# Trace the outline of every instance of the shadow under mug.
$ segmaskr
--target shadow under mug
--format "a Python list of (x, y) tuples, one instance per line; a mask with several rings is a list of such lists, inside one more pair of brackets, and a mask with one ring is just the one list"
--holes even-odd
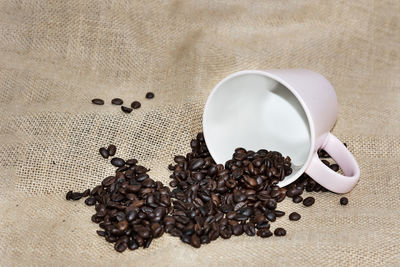
[[(313, 71), (302, 69), (288, 69), (286, 70), (245, 70), (230, 75), (217, 84), (209, 96), (204, 109), (203, 118), (203, 127), (204, 137), (209, 151), (215, 162), (223, 164), (232, 157), (234, 150), (239, 147), (256, 151), (260, 149), (275, 150), (291, 158), (293, 172), (282, 181), (277, 184), (282, 187), (292, 183), (304, 172), (324, 187), (336, 193), (347, 193), (357, 184), (360, 174), (359, 166), (351, 153), (330, 131), (334, 125), (337, 118), (337, 97), (331, 84), (321, 75)], [(325, 149), (342, 169), (344, 175), (335, 172), (321, 162), (317, 154), (318, 149)]]

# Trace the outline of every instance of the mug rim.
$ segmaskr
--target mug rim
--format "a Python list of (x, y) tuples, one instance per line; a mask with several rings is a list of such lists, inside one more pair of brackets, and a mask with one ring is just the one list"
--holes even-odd
[[(301, 168), (297, 172), (297, 174), (292, 177), (288, 180), (286, 178), (282, 181), (277, 184), (278, 186), (283, 187), (294, 182), (304, 173), (311, 161), (313, 155), (315, 143), (315, 131), (314, 122), (312, 119), (311, 113), (305, 102), (298, 92), (289, 84), (278, 76), (263, 70), (242, 70), (231, 74), (227, 76), (219, 82), (214, 87), (208, 97), (204, 109), (202, 119), (203, 132), (206, 133), (207, 125), (205, 117), (206, 111), (216, 91), (227, 81), (235, 77), (243, 75), (252, 74), (262, 75), (282, 84), (286, 88), (294, 95), (299, 102), (305, 113), (307, 118), (310, 134), (310, 146), (307, 158), (305, 162)], [(204, 136), (207, 145), (207, 138), (205, 133)], [(213, 152), (208, 148), (211, 156), (212, 156)]]

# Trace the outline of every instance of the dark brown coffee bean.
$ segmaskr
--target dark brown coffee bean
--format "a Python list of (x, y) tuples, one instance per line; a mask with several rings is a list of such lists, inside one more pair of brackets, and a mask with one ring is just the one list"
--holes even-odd
[(296, 212), (292, 212), (289, 216), (289, 219), (292, 221), (298, 221), (301, 217), (301, 215), (300, 214)]
[(99, 152), (103, 158), (108, 158), (109, 156), (109, 154), (106, 148), (102, 147), (99, 149)]
[(307, 207), (312, 206), (315, 202), (315, 201), (314, 197), (308, 197), (303, 200), (303, 205)]
[(340, 198), (340, 204), (343, 205), (347, 205), (348, 203), (348, 198), (344, 197)]
[(271, 200), (267, 201), (266, 206), (268, 209), (272, 210), (276, 209), (277, 206), (277, 202), (273, 199), (269, 199)]
[(125, 113), (129, 113), (128, 114), (132, 112), (133, 109), (125, 106), (121, 106), (121, 110)]
[(83, 194), (78, 192), (73, 192), (71, 195), (71, 199), (74, 200), (80, 200), (83, 196)]
[(141, 103), (138, 101), (133, 101), (131, 104), (131, 108), (136, 109), (140, 108), (141, 107)]
[(114, 246), (115, 250), (121, 253), (127, 249), (127, 243), (125, 242), (116, 242)]
[(257, 231), (257, 236), (259, 236), (263, 238), (267, 238), (272, 236), (272, 232), (268, 229), (264, 228), (261, 229)]
[(235, 236), (239, 236), (243, 234), (243, 229), (242, 225), (238, 224), (236, 224), (235, 226), (234, 224), (232, 231)]
[(292, 200), (294, 203), (299, 203), (303, 201), (303, 198), (300, 196), (295, 196), (297, 197), (293, 197)]
[(92, 206), (96, 204), (96, 199), (94, 197), (90, 197), (85, 200), (85, 204), (89, 206)]
[(330, 167), (333, 171), (337, 172), (339, 170), (339, 166), (337, 164), (334, 164), (330, 165)]
[(150, 92), (146, 93), (146, 96), (144, 96), (148, 99), (150, 99), (154, 98), (154, 93)]
[(103, 231), (97, 230), (96, 233), (100, 236), (104, 237), (105, 236), (105, 232)]
[(121, 232), (125, 231), (126, 230), (128, 226), (128, 222), (125, 220), (121, 221), (117, 224), (117, 229)]
[(96, 98), (94, 99), (92, 99), (92, 103), (96, 105), (104, 105), (104, 100)]
[(275, 210), (274, 212), (276, 216), (277, 217), (281, 217), (285, 215), (285, 212), (279, 210)]
[(110, 144), (107, 149), (107, 150), (109, 154), (109, 156), (114, 156), (116, 152), (117, 149), (115, 145)]
[(72, 195), (73, 191), (68, 191), (66, 195), (66, 200), (71, 200), (72, 199)]
[(114, 176), (110, 176), (106, 178), (102, 181), (102, 185), (105, 187), (107, 187), (111, 185), (116, 181), (116, 177)]
[(145, 242), (143, 247), (144, 249), (149, 247), (153, 239), (151, 236), (150, 238), (148, 238)]
[(324, 164), (329, 167), (330, 165), (329, 161), (325, 160), (321, 160), (323, 164)]
[(111, 164), (117, 167), (121, 167), (125, 165), (125, 161), (123, 159), (116, 157), (111, 160)]
[(276, 216), (274, 212), (270, 211), (266, 213), (266, 218), (271, 222), (277, 221), (276, 220)]
[(286, 230), (283, 228), (276, 228), (274, 232), (274, 235), (277, 236), (285, 236), (286, 234)]
[(199, 158), (197, 159), (196, 159), (190, 162), (189, 166), (189, 170), (193, 171), (198, 169), (202, 167), (203, 166), (205, 162), (203, 158)]
[(114, 105), (122, 105), (123, 104), (123, 100), (119, 98), (115, 98), (111, 100), (111, 103)]
[(128, 241), (128, 247), (130, 250), (134, 250), (140, 247), (138, 245), (137, 243), (134, 239), (132, 239)]
[(255, 228), (254, 224), (249, 222), (250, 223), (245, 223), (247, 224), (243, 225), (243, 229), (245, 233), (249, 236), (254, 236), (256, 232), (255, 233)]
[(190, 238), (190, 243), (193, 247), (198, 248), (201, 246), (201, 242), (199, 237), (195, 234), (192, 234)]

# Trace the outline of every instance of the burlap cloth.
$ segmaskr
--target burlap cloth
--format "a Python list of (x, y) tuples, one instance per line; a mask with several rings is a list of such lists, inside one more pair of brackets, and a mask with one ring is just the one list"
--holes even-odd
[[(136, 265), (140, 266), (217, 265), (237, 266), (250, 265), (313, 265), (336, 266), (364, 265), (399, 266), (400, 262), (400, 114), (400, 46), (399, 1), (208, 1), (0, 1), (0, 265)], [(245, 69), (294, 68), (308, 68), (321, 73), (331, 81), (337, 91), (339, 106), (339, 117), (333, 133), (346, 142), (360, 164), (361, 178), (357, 187), (348, 195), (350, 202), (345, 208), (338, 204), (340, 196), (330, 193), (312, 193), (318, 199), (313, 207), (308, 208), (285, 201), (279, 207), (287, 212), (298, 211), (304, 216), (297, 222), (290, 222), (285, 216), (273, 225), (286, 227), (288, 234), (283, 238), (234, 237), (227, 241), (220, 239), (197, 250), (167, 234), (153, 242), (149, 249), (116, 253), (111, 245), (96, 235), (97, 225), (89, 221), (94, 209), (79, 202), (67, 202), (64, 195), (68, 189), (82, 190), (95, 185), (115, 169), (98, 154), (99, 147), (114, 143), (118, 148), (117, 155), (126, 158), (135, 157), (151, 169), (151, 176), (164, 182), (169, 182), (167, 167), (175, 154), (188, 152), (188, 142), (201, 128), (202, 108), (209, 93), (216, 83), (230, 73)], [(120, 97), (129, 103), (134, 100), (142, 101), (142, 108), (128, 115), (108, 102), (114, 97)], [(90, 100), (96, 97), (104, 98), (108, 104), (102, 106), (91, 105)], [(144, 93), (152, 90), (156, 96), (154, 100), (144, 100)]]

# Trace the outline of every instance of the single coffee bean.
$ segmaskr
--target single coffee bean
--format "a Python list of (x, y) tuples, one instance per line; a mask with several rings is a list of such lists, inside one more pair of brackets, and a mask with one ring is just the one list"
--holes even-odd
[(330, 167), (333, 171), (337, 172), (339, 170), (339, 166), (337, 164), (334, 164), (330, 165)]
[(286, 234), (286, 230), (283, 228), (276, 228), (274, 232), (274, 235), (277, 236), (285, 236)]
[(138, 245), (137, 243), (134, 239), (132, 239), (128, 241), (128, 247), (130, 250), (134, 250), (140, 247)]
[(101, 156), (106, 159), (106, 157), (107, 159), (109, 155), (107, 149), (105, 147), (101, 147), (99, 150)]
[(105, 231), (103, 231), (97, 230), (96, 233), (100, 236), (104, 237), (105, 235)]
[(267, 201), (266, 206), (268, 209), (273, 210), (277, 207), (277, 204), (275, 200), (273, 199), (269, 199), (271, 200)]
[(114, 156), (116, 152), (117, 149), (115, 145), (111, 144), (110, 144), (107, 149), (109, 156)]
[(340, 198), (340, 204), (343, 205), (347, 205), (348, 203), (348, 198), (344, 197)]
[(141, 103), (138, 101), (133, 101), (131, 104), (131, 108), (136, 109), (140, 108), (141, 107)]
[(121, 253), (127, 249), (127, 243), (125, 242), (116, 242), (114, 246), (114, 247), (116, 251)]
[(314, 197), (308, 197), (303, 200), (303, 205), (307, 207), (312, 206), (315, 202), (315, 201)]
[(203, 158), (199, 158), (194, 160), (189, 164), (189, 169), (193, 171), (198, 169), (203, 166), (205, 162)]
[(89, 206), (92, 206), (96, 204), (96, 199), (94, 197), (90, 197), (85, 200), (85, 204)]
[(285, 212), (279, 210), (275, 210), (274, 212), (276, 216), (277, 217), (281, 217), (285, 215)]
[(266, 213), (266, 218), (271, 222), (277, 221), (276, 220), (276, 216), (274, 212), (271, 211)]
[(111, 103), (114, 105), (122, 105), (123, 104), (123, 100), (119, 98), (115, 98), (111, 100)]
[(292, 221), (298, 221), (301, 217), (301, 215), (300, 214), (296, 212), (292, 212), (289, 216), (289, 219)]
[(153, 239), (151, 236), (150, 238), (148, 238), (145, 242), (143, 247), (144, 249), (149, 247)]
[(111, 160), (111, 164), (117, 167), (121, 167), (125, 165), (125, 161), (123, 159), (116, 157)]
[(68, 191), (66, 195), (66, 200), (71, 200), (72, 199), (72, 195), (73, 191)]
[(299, 195), (297, 196), (292, 198), (292, 201), (295, 203), (299, 203), (303, 201), (303, 198)]
[(104, 100), (96, 98), (94, 99), (92, 99), (92, 103), (96, 105), (104, 105)]
[(146, 96), (144, 96), (148, 99), (150, 99), (154, 98), (154, 93), (150, 92), (146, 93)]
[(239, 236), (243, 234), (243, 229), (242, 225), (238, 224), (236, 225), (234, 225), (232, 231), (235, 236)]
[(74, 200), (80, 200), (83, 196), (83, 194), (78, 192), (73, 192), (71, 196), (71, 199)]
[(90, 189), (86, 189), (82, 194), (82, 197), (86, 197), (90, 195)]
[(190, 243), (193, 247), (198, 248), (201, 246), (201, 242), (199, 237), (196, 234), (192, 234), (190, 239)]
[(272, 232), (268, 229), (263, 228), (257, 231), (257, 236), (259, 236), (263, 238), (267, 238), (272, 236)]
[(128, 114), (132, 112), (133, 109), (125, 106), (121, 106), (121, 110), (125, 113), (129, 113)]

